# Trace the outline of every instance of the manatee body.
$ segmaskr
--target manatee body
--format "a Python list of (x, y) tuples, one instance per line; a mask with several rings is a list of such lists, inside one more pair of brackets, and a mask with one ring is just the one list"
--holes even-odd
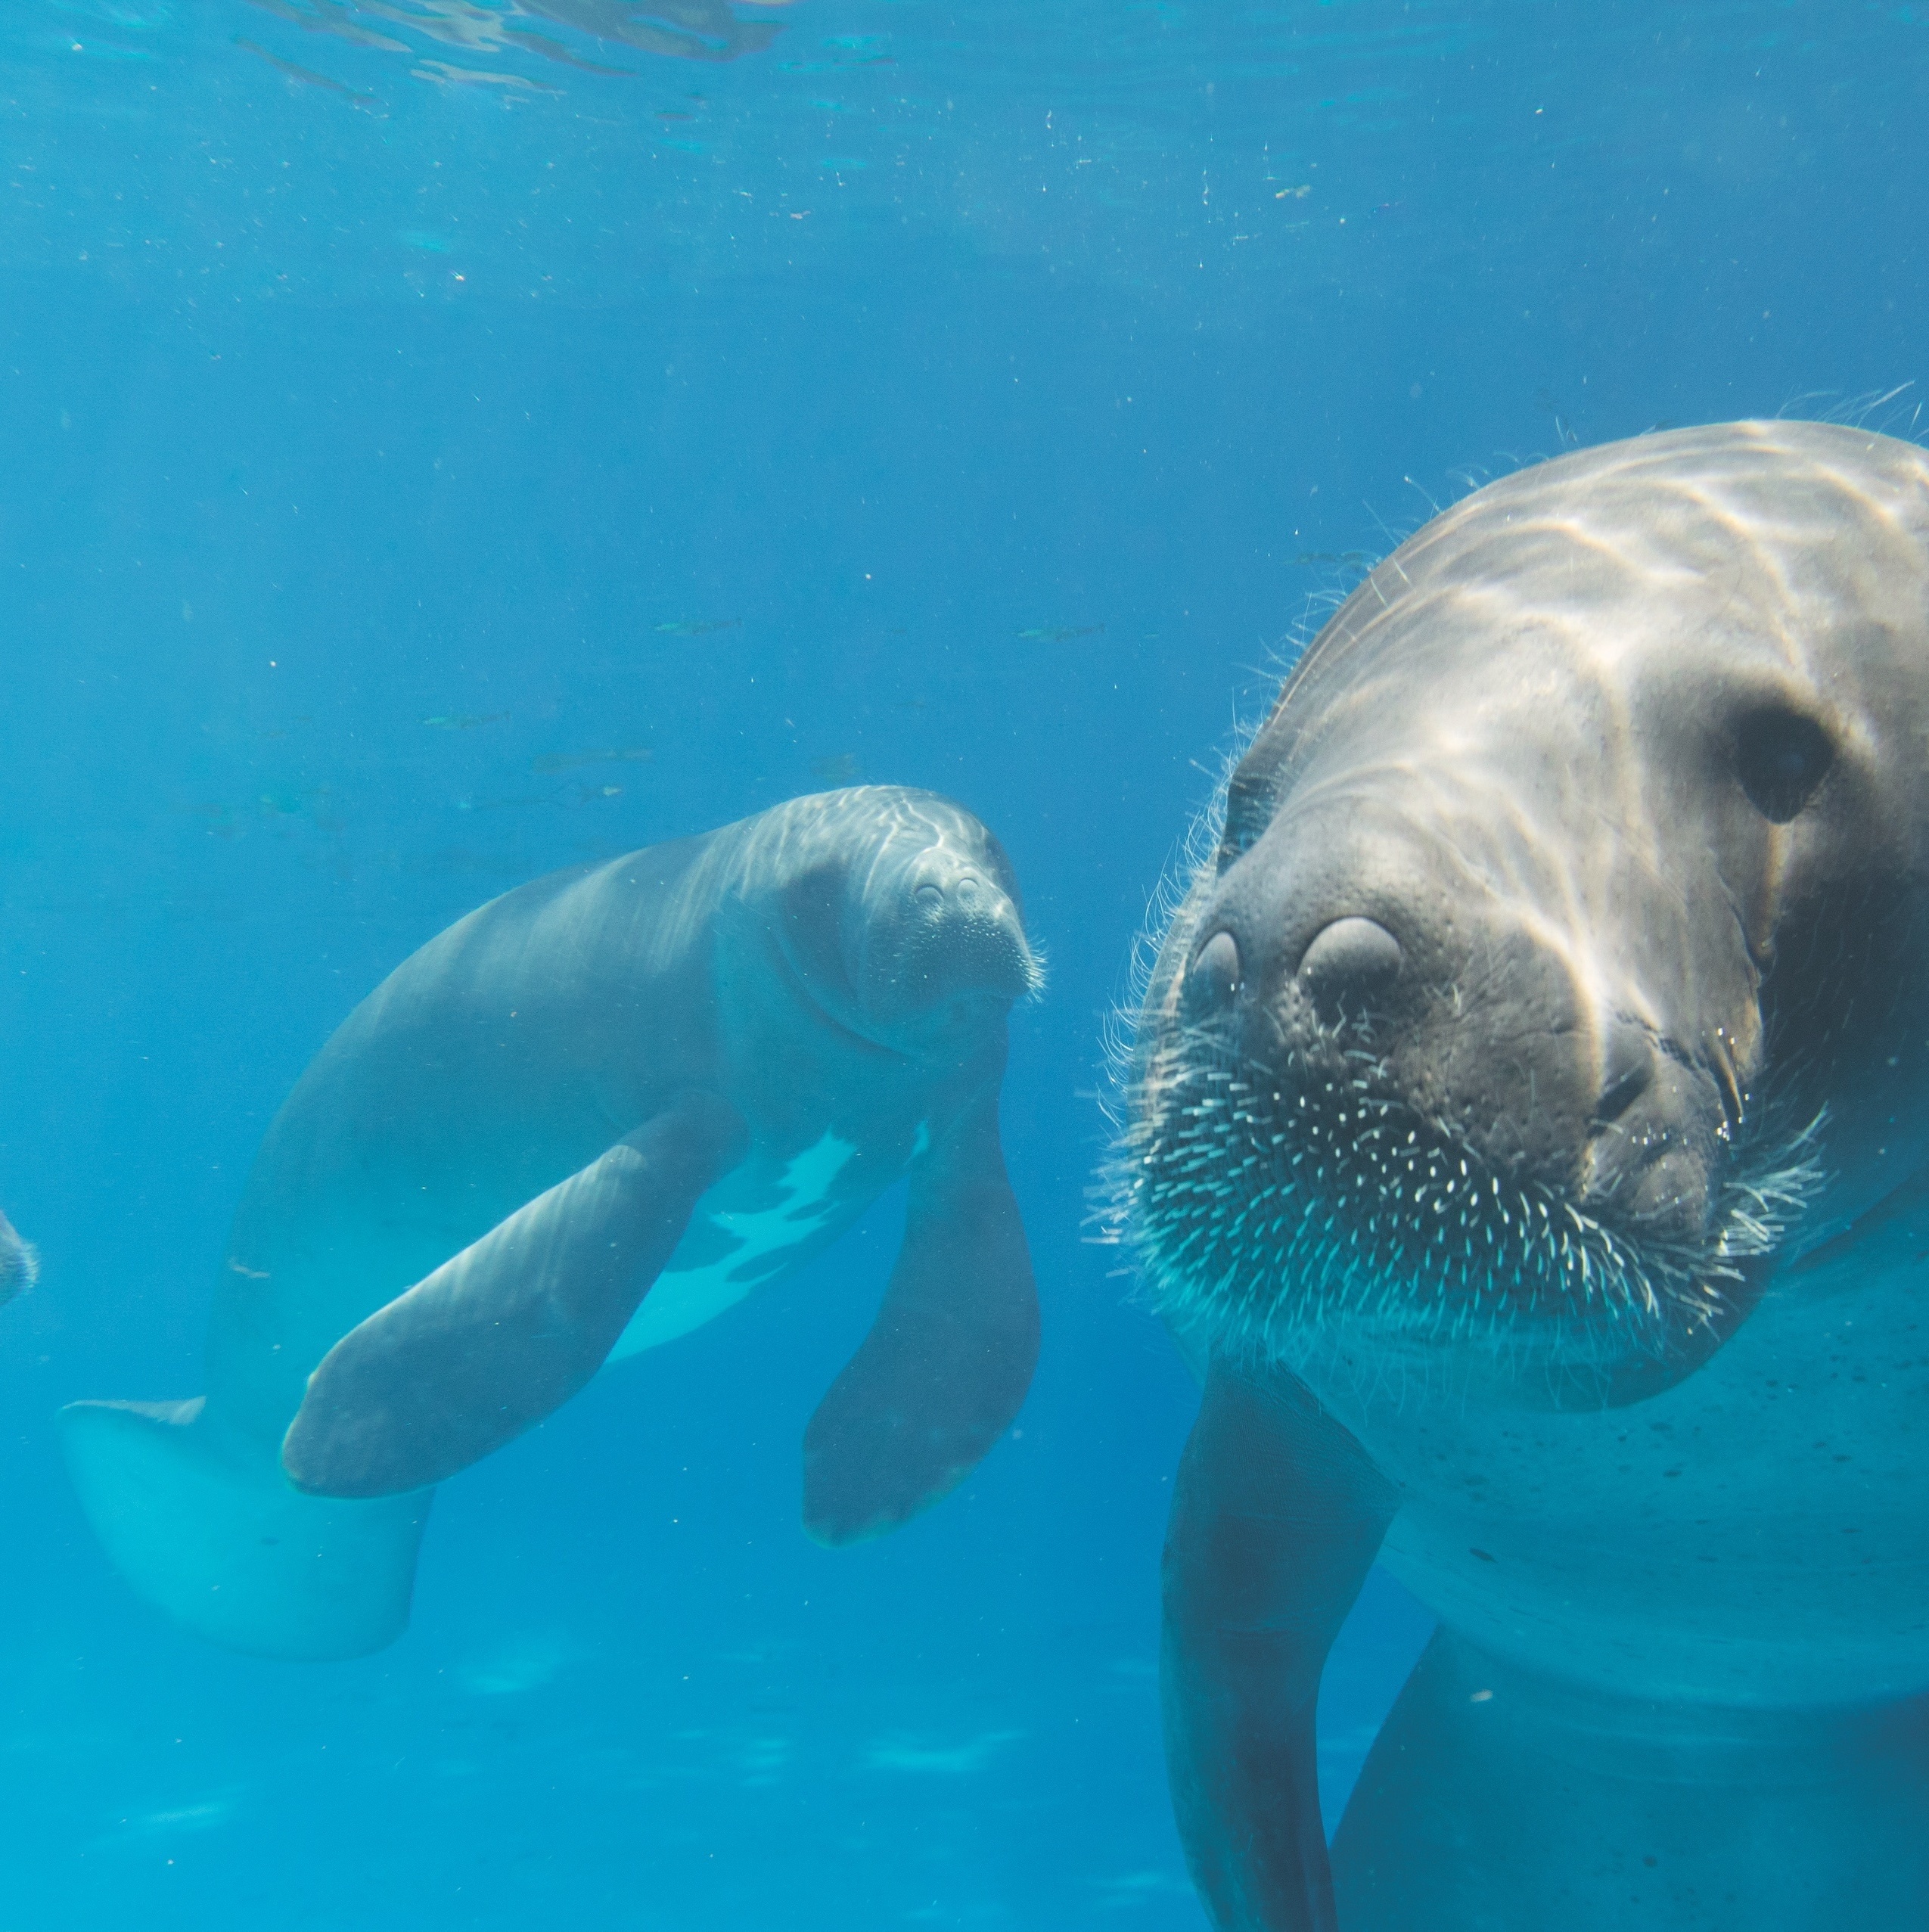
[[(1568, 456), (1486, 487), (1427, 525), (1372, 573), (1309, 648), (1230, 780), (1222, 833), (1172, 923), (1138, 1017), (1117, 1182), (1130, 1239), (1206, 1390), (1177, 1483), (1166, 1558), (1163, 1689), (1173, 1798), (1197, 1887), (1219, 1927), (1358, 1932), (1917, 1927), (1929, 1916), (1929, 458), (1913, 446), (1841, 427), (1766, 422), (1673, 432)], [(1314, 1780), (1313, 1704), (1326, 1651), (1376, 1554), (1439, 1615), (1440, 1629), (1376, 1743), (1328, 1859)]]
[(800, 799), (711, 834), (536, 881), (478, 909), (421, 949), (358, 1006), (304, 1073), (266, 1134), (236, 1216), (210, 1320), (205, 1395), (184, 1402), (80, 1402), (62, 1417), (68, 1463), (94, 1526), (135, 1588), (191, 1629), (242, 1649), (294, 1657), (349, 1656), (381, 1647), (402, 1629), (430, 1486), (541, 1419), (612, 1359), (669, 1342), (819, 1253), (899, 1176), (910, 1176), (907, 1232), (875, 1327), (815, 1415), (805, 1437), (805, 1520), (819, 1539), (839, 1544), (893, 1527), (955, 1485), (998, 1437), (1023, 1400), (1038, 1346), (1033, 1277), (999, 1145), (996, 1110), (1009, 1008), (1039, 983), (1008, 860), (981, 823), (931, 794), (863, 787)]

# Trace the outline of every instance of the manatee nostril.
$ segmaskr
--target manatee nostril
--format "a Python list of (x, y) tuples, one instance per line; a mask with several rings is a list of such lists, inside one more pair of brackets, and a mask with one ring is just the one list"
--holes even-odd
[(1196, 1012), (1217, 1009), (1228, 1006), (1237, 992), (1241, 980), (1241, 963), (1237, 944), (1229, 933), (1222, 930), (1214, 934), (1198, 952), (1186, 977), (1185, 991), (1188, 1002)]
[(1316, 935), (1301, 958), (1298, 976), (1302, 986), (1323, 1019), (1331, 1023), (1349, 1002), (1358, 1002), (1383, 988), (1398, 975), (1403, 963), (1403, 952), (1393, 934), (1374, 920), (1350, 915), (1330, 923)]
[(1644, 1036), (1633, 1029), (1619, 1028), (1611, 1036), (1604, 1051), (1601, 1089), (1593, 1114), (1596, 1122), (1604, 1123), (1616, 1120), (1651, 1086), (1654, 1075), (1654, 1057)]
[(942, 905), (944, 896), (942, 888), (936, 884), (927, 882), (916, 887), (915, 896), (918, 904), (927, 907), (934, 907)]
[(958, 880), (954, 890), (958, 902), (966, 908), (975, 907), (981, 894), (981, 883), (973, 875), (967, 874)]

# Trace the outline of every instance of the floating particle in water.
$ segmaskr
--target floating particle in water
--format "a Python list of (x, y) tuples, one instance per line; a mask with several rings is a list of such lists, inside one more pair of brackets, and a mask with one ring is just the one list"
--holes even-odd
[(1030, 627), (1020, 630), (1016, 634), (1020, 641), (1058, 643), (1102, 633), (1106, 627), (1101, 623), (1078, 626), (1045, 626)]
[(850, 784), (859, 774), (859, 760), (854, 753), (846, 752), (822, 756), (812, 760), (809, 768), (813, 777), (827, 784), (838, 785)]
[(658, 623), (654, 628), (655, 633), (692, 637), (709, 635), (741, 627), (742, 620), (733, 617), (728, 619), (702, 620), (671, 620)]
[(554, 773), (599, 763), (635, 763), (650, 761), (653, 757), (652, 748), (647, 747), (584, 750), (579, 753), (546, 754), (530, 760), (530, 771), (539, 774)]
[(486, 714), (437, 715), (424, 718), (420, 722), (424, 726), (450, 730), (467, 730), (508, 719), (511, 715), (507, 710), (496, 713)]

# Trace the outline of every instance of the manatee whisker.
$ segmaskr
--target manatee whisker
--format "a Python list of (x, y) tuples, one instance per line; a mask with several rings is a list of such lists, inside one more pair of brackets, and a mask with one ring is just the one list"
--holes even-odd
[(1292, 1359), (1342, 1312), (1390, 1337), (1536, 1340), (1571, 1361), (1632, 1351), (1665, 1359), (1713, 1322), (1744, 1279), (1741, 1264), (1773, 1253), (1819, 1188), (1819, 1120), (1776, 1136), (1762, 1129), (1772, 1110), (1757, 1109), (1750, 1132), (1735, 1139), (1703, 1241), (1688, 1244), (1633, 1224), (1615, 1226), (1546, 1182), (1508, 1174), (1456, 1140), (1447, 1127), (1358, 1079), (1288, 1089), (1275, 1070), (1241, 1061), (1203, 1029), (1184, 1027), (1144, 1063), (1108, 1171), (1114, 1228), (1135, 1252), (1151, 1300), (1163, 1313), (1267, 1359)]

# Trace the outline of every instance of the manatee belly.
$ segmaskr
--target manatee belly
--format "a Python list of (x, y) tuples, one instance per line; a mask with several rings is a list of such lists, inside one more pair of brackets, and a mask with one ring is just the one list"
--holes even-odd
[(1921, 1275), (1909, 1242), (1781, 1278), (1742, 1329), (1708, 1364), (1663, 1395), (1623, 1408), (1583, 1414), (1490, 1410), (1448, 1392), (1319, 1391), (1407, 1495), (1383, 1552), (1388, 1566), (1455, 1631), (1522, 1666), (1645, 1697), (1795, 1705), (1892, 1698), (1929, 1691), (1929, 1331), (1915, 1320)]
[(604, 1365), (666, 1343), (699, 1328), (744, 1298), (751, 1290), (786, 1272), (833, 1239), (867, 1204), (868, 1195), (854, 1197), (849, 1187), (838, 1185), (858, 1148), (828, 1130), (818, 1141), (784, 1161), (753, 1157), (701, 1197), (693, 1211), (684, 1238), (610, 1353)]

